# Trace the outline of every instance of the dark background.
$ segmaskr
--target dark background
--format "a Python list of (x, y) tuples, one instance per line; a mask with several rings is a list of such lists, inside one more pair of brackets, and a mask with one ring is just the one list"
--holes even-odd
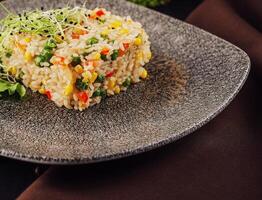
[[(1, 157), (0, 160), (0, 199), (6, 200), (16, 198), (20, 194), (37, 178), (49, 167), (44, 165), (33, 164)], [(172, 0), (169, 4), (161, 6), (156, 8), (156, 10), (180, 19), (184, 20), (189, 14), (202, 0)], [(183, 142), (183, 139), (180, 141)], [(162, 148), (163, 149), (166, 147)]]

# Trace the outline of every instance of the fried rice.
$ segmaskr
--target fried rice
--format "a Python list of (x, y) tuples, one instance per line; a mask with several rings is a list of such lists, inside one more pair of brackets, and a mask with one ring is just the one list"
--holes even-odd
[[(122, 91), (125, 91), (130, 85), (148, 77), (147, 71), (143, 66), (151, 60), (151, 55), (149, 38), (141, 24), (132, 20), (131, 17), (122, 17), (115, 15), (103, 8), (98, 8), (91, 10), (81, 7), (71, 9), (66, 8), (48, 11), (33, 11), (19, 15), (9, 16), (4, 22), (4, 26), (13, 27), (8, 35), (2, 35), (1, 45), (5, 47), (0, 52), (1, 64), (5, 72), (22, 82), (25, 86), (36, 92), (43, 94), (61, 108), (63, 106), (70, 109), (83, 110), (91, 106), (101, 102), (104, 97), (118, 94)], [(15, 23), (19, 23), (19, 19), (21, 23), (15, 26)]]

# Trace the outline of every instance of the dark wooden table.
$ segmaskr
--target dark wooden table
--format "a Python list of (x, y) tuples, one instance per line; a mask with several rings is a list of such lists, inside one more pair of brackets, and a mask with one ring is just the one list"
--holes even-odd
[[(0, 199), (6, 200), (15, 198), (22, 192), (35, 180), (44, 172), (50, 167), (46, 165), (41, 165), (28, 163), (9, 159), (0, 157)], [(155, 9), (164, 13), (183, 20), (202, 0), (173, 0), (166, 6), (161, 6)]]

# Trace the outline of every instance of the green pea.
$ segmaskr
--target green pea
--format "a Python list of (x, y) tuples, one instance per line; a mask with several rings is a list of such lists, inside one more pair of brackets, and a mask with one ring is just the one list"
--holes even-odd
[(101, 88), (97, 89), (93, 94), (93, 97), (99, 97), (99, 96), (103, 98), (106, 97), (106, 93), (107, 94), (105, 89)]
[(111, 55), (111, 60), (114, 60), (112, 61), (116, 60), (119, 54), (119, 51), (117, 50), (113, 50), (113, 53)]
[(101, 95), (100, 89), (98, 89), (93, 93), (92, 97), (97, 97)]
[(81, 91), (84, 91), (88, 89), (88, 84), (85, 82), (83, 82), (83, 79), (77, 79), (76, 81), (76, 85), (75, 83), (77, 89)]
[(80, 64), (81, 64), (81, 58), (78, 56), (74, 57), (74, 55), (72, 58), (71, 65), (74, 67)]
[(107, 56), (105, 54), (101, 54), (101, 58), (103, 61), (107, 61)]
[(125, 87), (129, 87), (131, 84), (131, 78), (127, 78), (122, 85)]
[(94, 37), (90, 38), (89, 38), (86, 43), (88, 44), (86, 45), (91, 45), (96, 44), (100, 41), (96, 38)]
[(105, 76), (101, 74), (99, 74), (95, 82), (98, 83), (103, 83), (105, 79)]
[(105, 98), (107, 94), (106, 90), (105, 89), (101, 89), (100, 92), (100, 96), (103, 98)]

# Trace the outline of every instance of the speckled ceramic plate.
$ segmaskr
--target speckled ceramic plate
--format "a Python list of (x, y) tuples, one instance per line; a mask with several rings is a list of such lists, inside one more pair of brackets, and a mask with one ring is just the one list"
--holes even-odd
[[(209, 121), (225, 108), (238, 92), (244, 83), (249, 71), (250, 63), (248, 56), (241, 50), (229, 43), (195, 27), (145, 8), (120, 0), (88, 0), (86, 5), (91, 8), (98, 6), (106, 8), (120, 15), (130, 15), (143, 24), (150, 36), (154, 57), (152, 61), (147, 67), (150, 72), (150, 79), (146, 81), (131, 87), (127, 92), (107, 99), (99, 105), (93, 107), (83, 112), (58, 108), (44, 97), (34, 94), (29, 100), (22, 102), (7, 100), (0, 100), (0, 154), (12, 158), (40, 163), (61, 164), (75, 164), (97, 162), (132, 155), (152, 149), (176, 140), (192, 132)], [(8, 0), (3, 3), (12, 10), (21, 11), (43, 6), (44, 8), (63, 7), (69, 0)], [(82, 5), (81, 1), (75, 2)], [(2, 10), (0, 16), (4, 16)]]

